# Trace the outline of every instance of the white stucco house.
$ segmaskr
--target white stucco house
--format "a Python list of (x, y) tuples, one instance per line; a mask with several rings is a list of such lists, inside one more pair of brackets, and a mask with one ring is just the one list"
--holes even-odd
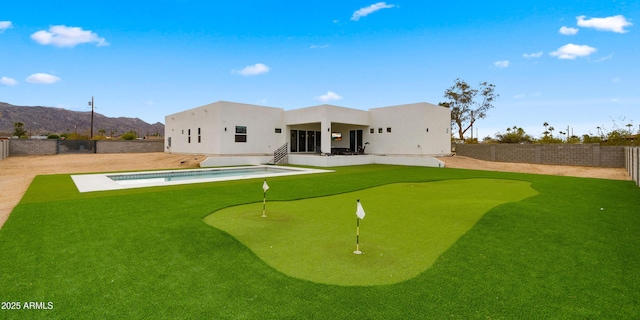
[(274, 152), (278, 149), (285, 154), (285, 161), (291, 164), (329, 166), (377, 163), (440, 166), (440, 162), (431, 156), (449, 155), (451, 151), (451, 116), (448, 108), (422, 102), (418, 103), (361, 110), (330, 105), (321, 105), (291, 110), (247, 104), (220, 101), (206, 105), (165, 116), (165, 152), (181, 154), (202, 154), (211, 156), (200, 165), (209, 166), (268, 163), (274, 161)]

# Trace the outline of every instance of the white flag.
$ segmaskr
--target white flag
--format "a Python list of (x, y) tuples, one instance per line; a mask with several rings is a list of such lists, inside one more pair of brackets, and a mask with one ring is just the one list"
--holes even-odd
[(265, 178), (263, 185), (263, 187), (262, 187), (265, 193), (269, 188), (269, 186), (268, 186)]
[(365, 212), (359, 200), (357, 202), (357, 207), (356, 214), (360, 219), (364, 219), (365, 215)]

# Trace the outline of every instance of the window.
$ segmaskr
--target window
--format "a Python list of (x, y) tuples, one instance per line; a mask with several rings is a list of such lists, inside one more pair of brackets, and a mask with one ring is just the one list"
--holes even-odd
[(188, 129), (188, 143), (191, 143), (191, 131), (192, 130)]
[(382, 128), (378, 128), (378, 133), (383, 133), (383, 129)]
[(375, 132), (374, 128), (370, 128), (370, 134), (374, 134), (374, 130)]
[(280, 128), (275, 128), (275, 133), (282, 133), (282, 129)]
[(247, 141), (247, 127), (245, 126), (235, 126), (235, 142), (244, 143), (248, 142)]
[(391, 127), (387, 127), (386, 130), (387, 133), (391, 133)]
[(198, 128), (198, 143), (201, 143), (201, 128)]

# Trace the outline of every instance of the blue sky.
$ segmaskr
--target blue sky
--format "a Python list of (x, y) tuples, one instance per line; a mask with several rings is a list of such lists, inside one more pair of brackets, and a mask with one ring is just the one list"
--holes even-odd
[(475, 86), (484, 81), (494, 84), (500, 96), (486, 118), (475, 123), (480, 138), (517, 125), (536, 137), (542, 132), (546, 121), (560, 131), (570, 127), (574, 134), (597, 133), (597, 126), (610, 130), (631, 123), (637, 128), (640, 118), (640, 1), (454, 1), (403, 0), (399, 1), (204, 1), (182, 0), (133, 1), (22, 1), (6, 2), (0, 5), (0, 101), (18, 105), (41, 105), (89, 112), (88, 102), (94, 95), (96, 111), (111, 117), (137, 117), (149, 122), (163, 122), (166, 115), (222, 100), (293, 109), (327, 103), (346, 107), (365, 109), (424, 101), (436, 104), (443, 101), (444, 92), (458, 77)]

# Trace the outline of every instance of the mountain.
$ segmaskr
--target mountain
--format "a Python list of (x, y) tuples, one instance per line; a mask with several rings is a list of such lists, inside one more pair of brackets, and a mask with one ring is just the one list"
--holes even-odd
[[(81, 134), (89, 135), (91, 126), (91, 111), (80, 112), (68, 110), (60, 108), (36, 106), (15, 106), (4, 102), (0, 102), (0, 136), (11, 136), (14, 130), (14, 123), (19, 122), (24, 124), (24, 128), (29, 136), (70, 133), (77, 132)], [(118, 136), (122, 134), (134, 130), (140, 138), (145, 135), (153, 135), (157, 134), (164, 135), (164, 124), (158, 122), (154, 124), (150, 124), (138, 118), (129, 118), (125, 117), (111, 118), (94, 112), (93, 120), (94, 136), (103, 135), (99, 130), (104, 129), (107, 136)]]

